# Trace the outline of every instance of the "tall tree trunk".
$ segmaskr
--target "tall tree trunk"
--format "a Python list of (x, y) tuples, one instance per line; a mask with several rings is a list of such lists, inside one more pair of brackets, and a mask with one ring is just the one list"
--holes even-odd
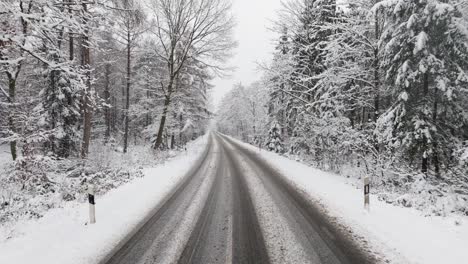
[[(149, 126), (150, 124), (150, 117), (148, 109), (146, 109), (147, 113), (146, 111), (146, 126)], [(150, 92), (149, 87), (146, 87), (147, 91), (146, 92), (146, 96), (149, 102), (150, 95)]]
[(173, 132), (171, 135), (171, 149), (174, 149), (175, 147), (175, 136)]
[[(50, 86), (47, 88), (50, 89), (48, 93), (50, 97), (51, 93), (54, 101), (55, 99), (56, 101), (56, 87), (57, 71), (53, 69), (50, 73)], [(54, 136), (48, 139), (45, 144), (47, 149), (48, 147), (52, 153), (57, 154), (58, 154), (59, 151), (55, 148), (56, 143), (56, 139), (55, 136)], [(48, 113), (51, 115), (51, 127), (49, 127), (53, 130), (56, 128), (57, 114), (55, 110), (51, 110), (53, 111)], [(57, 63), (57, 59), (55, 62)]]
[(183, 132), (182, 132), (184, 127), (183, 120), (183, 115), (184, 114), (180, 113), (179, 118), (179, 145), (182, 146), (184, 144), (182, 140), (183, 136)]
[(158, 132), (156, 141), (154, 147), (156, 149), (160, 148), (163, 140), (163, 136), (164, 130), (165, 125), (170, 103), (170, 94), (168, 94), (165, 99), (164, 104), (163, 112), (161, 117), (160, 124)]
[(115, 107), (117, 104), (117, 100), (115, 96), (113, 96), (112, 95), (111, 100), (113, 106), (111, 110), (111, 132), (115, 133), (116, 129), (116, 125), (118, 117), (117, 108)]
[(363, 129), (364, 125), (366, 122), (366, 107), (362, 107), (361, 110), (361, 115), (360, 117), (361, 121), (360, 125), (360, 129)]
[(130, 96), (131, 74), (131, 36), (129, 28), (127, 31), (127, 64), (126, 93), (125, 114), (125, 125), (124, 140), (124, 144), (123, 153), (127, 153), (128, 144), (129, 122), (129, 112)]
[(282, 82), (281, 87), (281, 94), (280, 103), (282, 110), (281, 108), (280, 124), (281, 128), (280, 132), (282, 137), (284, 137), (285, 133), (285, 113), (285, 107), (284, 100), (285, 102), (284, 96), (285, 98), (284, 91), (284, 85)]
[[(10, 132), (15, 136), (16, 132), (16, 128), (14, 120), (16, 98), (17, 80), (21, 70), (23, 60), (21, 60), (16, 67), (14, 73), (7, 72), (9, 91), (9, 101), (10, 105), (8, 115), (8, 120)], [(28, 28), (28, 22), (22, 16), (20, 19), (21, 22), (23, 38), (22, 45), (25, 45)], [(17, 141), (13, 139), (10, 143), (10, 150), (13, 160), (17, 160)], [(23, 1), (19, 1), (19, 6), (22, 12), (26, 14), (30, 14), (33, 3), (31, 0), (27, 5), (27, 7), (23, 5)], [(0, 48), (0, 59), (3, 59), (3, 55)], [(23, 56), (24, 52), (25, 51), (21, 51), (19, 58)]]
[(87, 158), (89, 152), (89, 148), (91, 136), (92, 120), (92, 114), (91, 95), (92, 97), (91, 88), (91, 84), (90, 61), (90, 56), (89, 37), (88, 22), (86, 16), (88, 11), (87, 8), (87, 4), (82, 4), (83, 8), (84, 16), (85, 31), (83, 36), (82, 45), (82, 65), (86, 72), (86, 90), (84, 91), (82, 100), (83, 106), (83, 137), (81, 151), (81, 158), (83, 159)]
[[(440, 165), (438, 153), (438, 141), (437, 137), (434, 137), (432, 141), (432, 161), (434, 165), (434, 170), (437, 177), (440, 177)], [(434, 96), (433, 115), (433, 123), (435, 126), (437, 122), (438, 102), (438, 91), (436, 88), (434, 91)]]
[[(377, 126), (377, 121), (380, 115), (380, 81), (379, 74), (380, 66), (379, 49), (377, 44), (374, 50), (374, 112), (373, 117), (374, 125)], [(375, 39), (377, 43), (379, 41), (380, 37), (378, 10), (376, 10), (374, 18)], [(377, 135), (374, 134), (374, 146), (377, 151), (380, 152), (380, 147), (378, 142)], [(378, 162), (375, 159), (374, 162)]]
[[(422, 161), (421, 172), (426, 174), (428, 171), (429, 164), (428, 153), (428, 148), (427, 144), (428, 140), (425, 135), (424, 137), (423, 135), (423, 150)], [(428, 95), (429, 97), (429, 74), (426, 72), (423, 77), (423, 88), (424, 100), (429, 100)]]
[[(73, 32), (70, 31), (69, 34), (69, 60), (72, 61), (74, 60), (74, 41)], [(69, 0), (68, 2), (70, 5), (68, 10), (70, 15), (70, 19), (72, 19), (73, 13), (73, 11), (71, 5), (73, 0)]]
[[(10, 103), (8, 121), (9, 119), (9, 128), (12, 134), (16, 134), (16, 129), (14, 119), (15, 106), (16, 84), (16, 79), (8, 73), (9, 89), (9, 101)], [(17, 159), (17, 142), (16, 140), (12, 140), (11, 142), (10, 140), (10, 150), (12, 157), (13, 161)]]
[(161, 117), (160, 124), (156, 140), (154, 147), (156, 149), (160, 148), (163, 140), (163, 134), (169, 108), (171, 102), (171, 98), (173, 90), (173, 87), (176, 76), (172, 75), (168, 85), (167, 94), (165, 98), (163, 112)]
[(110, 103), (111, 105), (110, 98), (110, 63), (106, 63), (105, 68), (105, 86), (104, 97), (107, 105), (105, 108), (105, 117), (106, 129), (105, 136), (105, 140), (107, 143), (110, 137), (111, 125), (111, 110), (109, 107)]
[[(374, 122), (376, 122), (379, 116), (380, 106), (380, 89), (379, 70), (379, 66), (380, 62), (379, 57), (379, 51), (378, 47), (375, 47), (374, 52), (374, 90), (375, 94), (374, 99)], [(379, 27), (378, 12), (376, 10), (375, 15), (375, 22), (374, 20), (375, 26), (375, 36), (377, 42), (380, 38)]]

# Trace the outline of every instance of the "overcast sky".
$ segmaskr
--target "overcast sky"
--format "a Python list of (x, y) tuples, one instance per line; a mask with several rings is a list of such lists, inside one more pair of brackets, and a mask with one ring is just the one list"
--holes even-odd
[(232, 0), (233, 4), (233, 11), (236, 19), (237, 25), (234, 32), (235, 38), (238, 42), (238, 46), (235, 51), (235, 55), (230, 61), (231, 66), (236, 67), (235, 71), (230, 78), (224, 79), (216, 79), (214, 82), (215, 87), (213, 93), (213, 98), (216, 105), (225, 93), (231, 89), (233, 85), (240, 82), (245, 85), (248, 85), (255, 81), (259, 80), (261, 75), (257, 70), (257, 62), (269, 61), (274, 48), (274, 41), (277, 36), (267, 28), (271, 27), (271, 22), (276, 16), (276, 12), (281, 6), (281, 0)]

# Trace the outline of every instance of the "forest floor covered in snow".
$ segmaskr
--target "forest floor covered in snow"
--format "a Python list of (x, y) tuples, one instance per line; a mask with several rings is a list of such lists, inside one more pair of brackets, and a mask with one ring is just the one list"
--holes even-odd
[[(353, 153), (338, 154), (332, 160), (328, 160), (322, 156), (321, 160), (317, 161), (317, 154), (293, 154), (288, 151), (281, 155), (289, 159), (297, 161), (317, 169), (339, 175), (349, 184), (359, 188), (363, 187), (363, 178), (366, 176), (370, 177), (371, 191), (377, 199), (396, 206), (416, 209), (426, 216), (468, 216), (468, 174), (463, 170), (463, 166), (458, 167), (446, 168), (437, 176), (431, 169), (427, 174), (422, 174), (418, 168), (410, 167), (406, 160), (386, 159), (385, 154), (379, 155), (360, 156)], [(464, 167), (468, 169), (468, 154), (466, 159)], [(290, 141), (284, 145), (291, 145)], [(250, 140), (252, 145), (257, 145)]]
[[(207, 138), (206, 136), (189, 143), (187, 150), (163, 152), (155, 155), (150, 148), (136, 148), (127, 154), (116, 152), (110, 148), (101, 147), (100, 151), (91, 151), (100, 154), (91, 156), (86, 163), (67, 161), (60, 162), (50, 161), (54, 168), (45, 165), (43, 173), (51, 183), (41, 192), (34, 193), (26, 191), (22, 186), (32, 187), (12, 180), (13, 162), (8, 161), (9, 156), (5, 156), (5, 149), (2, 145), (0, 188), (1, 205), (0, 240), (0, 263), (9, 263), (14, 258), (16, 263), (53, 263), (73, 263), (93, 263), (111, 249), (141, 221), (174, 187), (195, 162), (205, 147)], [(88, 225), (88, 208), (86, 186), (90, 181), (97, 186), (96, 205), (97, 224)]]
[(363, 209), (363, 191), (360, 183), (354, 179), (335, 174), (322, 171), (308, 166), (297, 161), (253, 146), (246, 143), (242, 143), (244, 147), (256, 153), (276, 168), (289, 182), (303, 193), (313, 202), (321, 206), (329, 217), (339, 223), (343, 224), (343, 228), (349, 227), (358, 241), (364, 243), (373, 250), (385, 253), (392, 263), (409, 263), (433, 264), (444, 263), (461, 263), (468, 259), (468, 252), (465, 247), (468, 243), (468, 217), (456, 213), (443, 216), (429, 215), (421, 210), (396, 205), (378, 199), (377, 195), (371, 194), (370, 213)]
[(96, 185), (97, 194), (101, 195), (136, 178), (143, 177), (142, 168), (150, 166), (154, 166), (176, 155), (176, 151), (153, 153), (150, 147), (137, 146), (125, 155), (112, 145), (100, 144), (96, 142), (90, 153), (90, 157), (86, 160), (76, 159), (66, 159), (60, 160), (38, 155), (28, 160), (20, 156), (15, 163), (11, 159), (7, 146), (3, 145), (1, 150), (3, 154), (1, 158), (0, 173), (0, 219), (1, 229), (12, 232), (6, 238), (15, 236), (15, 231), (13, 227), (18, 222), (41, 218), (50, 209), (62, 207), (64, 203), (71, 201), (85, 202), (87, 198), (86, 194), (88, 183)]

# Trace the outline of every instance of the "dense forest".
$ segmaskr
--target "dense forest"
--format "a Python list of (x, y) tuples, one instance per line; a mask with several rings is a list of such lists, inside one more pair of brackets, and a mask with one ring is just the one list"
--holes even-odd
[(189, 125), (200, 135), (211, 115), (208, 92), (212, 87), (210, 81), (223, 70), (222, 65), (234, 45), (229, 32), (234, 24), (228, 13), (229, 3), (221, 1), (134, 1), (130, 0), (100, 1), (40, 1), (7, 1), (0, 2), (1, 18), (0, 53), (1, 77), (1, 139), (10, 145), (12, 158), (16, 159), (20, 155), (49, 154), (59, 158), (79, 155), (84, 158), (88, 155), (90, 146), (95, 138), (116, 142), (126, 152), (131, 141), (138, 142), (151, 142), (156, 149), (170, 148), (184, 140), (182, 130)]
[[(346, 2), (333, 0), (296, 0), (285, 2), (273, 26), (279, 37), (272, 62), (261, 66), (264, 73), (262, 79), (250, 88), (238, 87), (224, 98), (224, 107), (244, 110), (221, 112), (218, 118), (221, 130), (273, 151), (299, 157), (320, 168), (348, 175), (357, 169), (359, 175), (370, 174), (376, 187), (393, 191), (397, 189), (400, 194), (428, 192), (427, 201), (455, 194), (455, 210), (466, 211), (468, 138), (468, 3), (461, 0), (363, 0)], [(248, 111), (252, 101), (257, 106), (255, 111)], [(405, 197), (401, 203), (409, 203)]]
[[(45, 208), (55, 207), (53, 194), (60, 193), (63, 200), (82, 199), (88, 181), (96, 184), (101, 193), (141, 175), (140, 166), (162, 162), (175, 151), (184, 149), (187, 142), (205, 133), (213, 112), (210, 94), (213, 79), (226, 73), (225, 63), (236, 44), (231, 35), (235, 24), (231, 12), (231, 2), (222, 0), (154, 0), (150, 1), (128, 0), (1, 0), (0, 6), (0, 210), (5, 210), (0, 221), (23, 214), (37, 215)], [(27, 203), (29, 198), (37, 196), (36, 204)]]

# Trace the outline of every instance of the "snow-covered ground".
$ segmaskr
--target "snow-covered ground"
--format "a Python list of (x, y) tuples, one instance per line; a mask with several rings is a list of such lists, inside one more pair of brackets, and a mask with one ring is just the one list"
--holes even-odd
[(95, 263), (110, 252), (125, 236), (137, 226), (140, 222), (177, 185), (198, 159), (206, 146), (208, 137), (204, 136), (190, 144), (186, 152), (159, 166), (143, 170), (144, 177), (135, 179), (129, 183), (96, 198), (96, 213), (97, 223), (92, 225), (87, 224), (88, 218), (88, 204), (76, 201), (66, 203), (62, 208), (51, 209), (41, 218), (17, 223), (14, 237), (7, 239), (9, 235), (6, 229), (0, 227), (0, 263), (45, 263), (70, 264)]
[(352, 229), (357, 240), (366, 243), (366, 247), (374, 251), (383, 253), (393, 263), (437, 264), (444, 263), (465, 263), (468, 259), (468, 217), (458, 216), (443, 217), (439, 216), (424, 216), (422, 212), (414, 209), (395, 206), (377, 200), (375, 196), (371, 195), (371, 205), (370, 212), (365, 211), (363, 207), (363, 191), (350, 184), (346, 178), (338, 175), (321, 171), (273, 153), (262, 150), (245, 143), (235, 140), (259, 155), (273, 166), (302, 192), (307, 194), (311, 200), (321, 205), (329, 216), (336, 219), (345, 226)]

